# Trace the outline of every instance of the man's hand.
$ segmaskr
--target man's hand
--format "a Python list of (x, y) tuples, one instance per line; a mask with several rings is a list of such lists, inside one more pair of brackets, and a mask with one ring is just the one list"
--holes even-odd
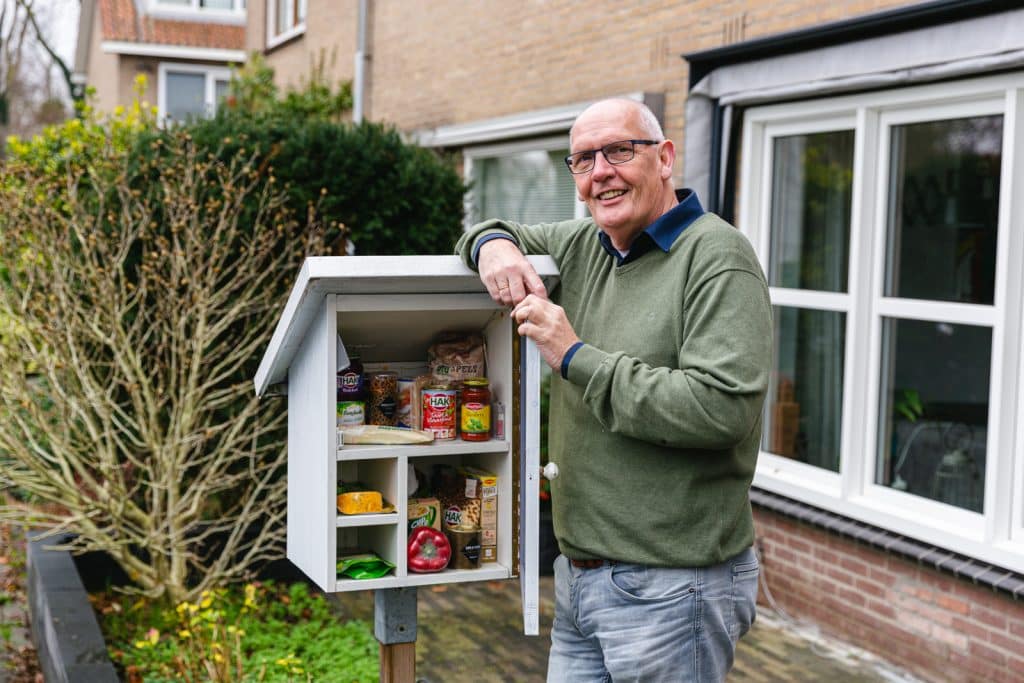
[(545, 361), (554, 371), (559, 372), (564, 355), (579, 339), (567, 318), (563, 308), (544, 298), (530, 294), (512, 310), (513, 319), (518, 323), (517, 333), (533, 340)]
[(504, 238), (487, 240), (479, 249), (477, 265), (481, 280), (495, 302), (508, 306), (512, 306), (524, 300), (527, 295), (532, 293), (543, 299), (547, 299), (547, 292), (542, 280), (533, 267), (513, 241)]

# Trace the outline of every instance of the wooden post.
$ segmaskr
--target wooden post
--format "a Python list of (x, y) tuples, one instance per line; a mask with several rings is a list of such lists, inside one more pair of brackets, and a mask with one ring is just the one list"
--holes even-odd
[(415, 642), (417, 635), (417, 597), (416, 586), (390, 589), (377, 589), (374, 594), (375, 605), (374, 634), (380, 645), (380, 683), (415, 683)]

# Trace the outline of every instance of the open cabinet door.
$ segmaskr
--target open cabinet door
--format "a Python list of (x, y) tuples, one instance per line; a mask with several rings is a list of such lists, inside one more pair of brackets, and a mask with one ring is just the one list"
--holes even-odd
[(534, 342), (522, 337), (520, 360), (520, 476), (519, 573), (525, 635), (539, 635), (539, 599), (538, 595), (539, 553), (538, 543), (539, 527), (540, 426), (540, 370), (541, 356)]

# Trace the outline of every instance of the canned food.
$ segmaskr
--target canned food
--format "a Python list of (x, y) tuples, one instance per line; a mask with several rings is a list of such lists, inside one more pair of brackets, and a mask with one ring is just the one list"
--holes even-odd
[(455, 438), (457, 433), (456, 407), (457, 403), (457, 391), (448, 383), (434, 383), (423, 389), (422, 394), (422, 429), (431, 432), (436, 440), (450, 440)]

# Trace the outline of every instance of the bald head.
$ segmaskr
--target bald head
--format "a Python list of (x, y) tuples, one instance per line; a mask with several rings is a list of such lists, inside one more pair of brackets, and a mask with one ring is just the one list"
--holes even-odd
[(665, 137), (661, 126), (653, 112), (644, 104), (638, 101), (624, 98), (611, 98), (596, 102), (587, 107), (577, 118), (570, 130), (570, 147), (573, 141), (577, 128), (590, 122), (603, 120), (618, 121), (626, 125), (632, 125), (646, 137), (660, 142)]

